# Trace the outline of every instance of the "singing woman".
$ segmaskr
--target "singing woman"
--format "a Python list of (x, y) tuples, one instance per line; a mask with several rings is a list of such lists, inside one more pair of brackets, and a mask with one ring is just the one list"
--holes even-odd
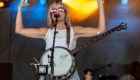
[[(46, 50), (52, 47), (53, 39), (54, 28), (55, 22), (54, 23), (55, 19), (54, 14), (56, 13), (60, 15), (58, 18), (58, 22), (56, 27), (58, 32), (58, 34), (56, 36), (55, 46), (59, 46), (67, 48), (70, 50), (74, 49), (76, 46), (76, 42), (78, 38), (83, 37), (93, 37), (103, 33), (106, 31), (105, 17), (104, 13), (103, 0), (97, 0), (97, 4), (99, 8), (99, 22), (97, 28), (88, 27), (78, 26), (72, 26), (70, 20), (70, 16), (67, 7), (63, 3), (59, 2), (55, 2), (50, 5), (48, 12), (48, 16), (47, 21), (49, 28), (45, 27), (39, 28), (38, 29), (32, 28), (24, 28), (23, 24), (22, 15), (22, 8), (31, 5), (29, 4), (25, 4), (25, 0), (22, 0), (18, 8), (18, 11), (16, 19), (15, 31), (16, 33), (26, 37), (28, 38), (41, 39), (45, 40), (46, 44)], [(75, 71), (67, 80), (80, 80), (77, 69)], [(67, 45), (66, 40), (67, 27), (70, 28), (70, 41), (69, 46)], [(40, 80), (45, 80), (44, 76), (40, 77)]]

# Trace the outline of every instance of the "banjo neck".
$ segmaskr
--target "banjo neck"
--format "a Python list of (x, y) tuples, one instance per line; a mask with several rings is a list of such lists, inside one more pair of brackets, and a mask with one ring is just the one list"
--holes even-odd
[(96, 42), (100, 40), (110, 34), (114, 32), (115, 31), (120, 31), (122, 28), (123, 30), (127, 28), (127, 27), (126, 23), (121, 23), (120, 26), (115, 26), (117, 27), (113, 28), (106, 32), (102, 34), (92, 38), (92, 39), (86, 42), (74, 49), (70, 51), (70, 54), (73, 55), (76, 53), (77, 53), (83, 49)]
[(72, 55), (80, 51), (85, 48), (98, 41), (110, 34), (116, 30), (112, 29), (104, 33), (93, 38), (86, 42), (82, 44), (76, 48), (70, 51), (70, 55), (71, 53)]

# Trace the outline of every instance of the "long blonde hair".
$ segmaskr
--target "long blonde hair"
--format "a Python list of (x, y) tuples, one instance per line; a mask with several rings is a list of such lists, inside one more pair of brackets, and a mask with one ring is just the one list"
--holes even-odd
[(62, 6), (65, 10), (66, 17), (65, 18), (65, 24), (67, 27), (71, 27), (70, 18), (70, 16), (67, 8), (63, 3), (59, 2), (54, 2), (50, 5), (49, 9), (48, 14), (47, 22), (50, 28), (53, 29), (55, 26), (55, 24), (51, 16), (51, 9), (55, 7), (57, 4), (61, 4)]

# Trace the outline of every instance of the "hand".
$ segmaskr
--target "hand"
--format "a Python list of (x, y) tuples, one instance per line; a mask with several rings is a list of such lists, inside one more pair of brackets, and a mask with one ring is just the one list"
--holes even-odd
[(97, 4), (99, 8), (103, 7), (103, 0), (97, 0)]
[(23, 8), (30, 5), (29, 3), (25, 4), (25, 0), (22, 0), (19, 6), (19, 8)]

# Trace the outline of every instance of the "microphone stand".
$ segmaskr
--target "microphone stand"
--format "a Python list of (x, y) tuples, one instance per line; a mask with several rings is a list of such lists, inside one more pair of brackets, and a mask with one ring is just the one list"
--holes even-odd
[(57, 18), (59, 17), (56, 15), (54, 15), (56, 19), (55, 22), (55, 28), (54, 33), (53, 44), (51, 49), (52, 53), (51, 51), (51, 58), (50, 56), (51, 60), (50, 62), (51, 72), (51, 76), (50, 80), (53, 80), (54, 70), (54, 59), (53, 61), (54, 57), (54, 47), (56, 34), (57, 33), (59, 32), (56, 32), (56, 27), (58, 22)]
[(94, 73), (104, 68), (109, 66), (111, 69), (111, 67), (113, 63), (109, 64), (96, 70), (92, 72)]

